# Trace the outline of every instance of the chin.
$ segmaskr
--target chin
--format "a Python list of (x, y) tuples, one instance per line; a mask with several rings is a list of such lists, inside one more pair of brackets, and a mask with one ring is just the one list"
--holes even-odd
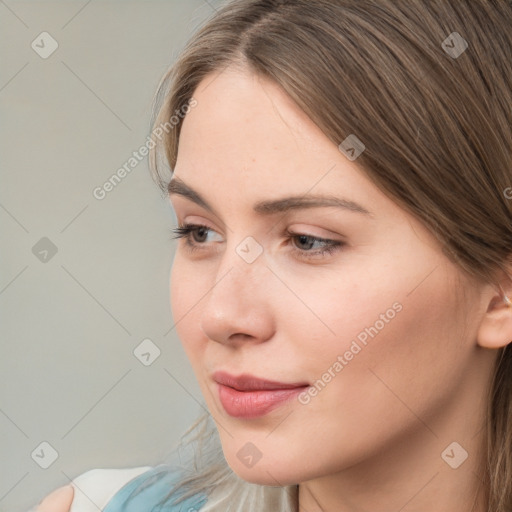
[(244, 481), (255, 484), (269, 486), (285, 486), (297, 484), (297, 481), (287, 472), (283, 474), (279, 469), (269, 465), (269, 467), (261, 461), (259, 462), (258, 467), (248, 468), (238, 462), (232, 465), (228, 463), (235, 474)]
[(251, 466), (249, 460), (246, 465), (243, 460), (243, 453), (240, 455), (240, 450), (234, 449), (226, 453), (226, 449), (224, 455), (228, 465), (238, 477), (247, 482), (255, 484), (271, 486), (284, 486), (297, 484), (300, 475), (293, 473), (290, 469), (290, 464), (285, 458), (281, 458), (278, 465), (274, 459), (267, 459), (263, 456), (255, 463)]

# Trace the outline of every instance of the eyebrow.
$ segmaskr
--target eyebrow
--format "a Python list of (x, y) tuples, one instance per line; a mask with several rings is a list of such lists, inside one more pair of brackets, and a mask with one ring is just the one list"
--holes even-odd
[[(353, 201), (329, 195), (305, 195), (303, 196), (293, 196), (272, 200), (267, 200), (256, 203), (253, 207), (254, 212), (260, 215), (272, 215), (290, 210), (304, 209), (318, 207), (335, 207), (370, 216), (374, 215), (364, 207)], [(217, 216), (220, 217), (215, 210), (200, 194), (178, 177), (171, 179), (168, 185), (168, 195), (176, 194), (185, 197)]]

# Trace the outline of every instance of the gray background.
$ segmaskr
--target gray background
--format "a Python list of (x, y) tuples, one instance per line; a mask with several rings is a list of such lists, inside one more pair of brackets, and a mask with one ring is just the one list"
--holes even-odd
[[(171, 240), (170, 228), (176, 226), (172, 209), (150, 177), (146, 156), (102, 201), (94, 198), (92, 191), (111, 177), (145, 141), (150, 132), (151, 102), (159, 80), (193, 32), (223, 2), (212, 0), (108, 1), (69, 1), (56, 2), (38, 1), (0, 1), (1, 66), (0, 79), (1, 156), (0, 223), (2, 246), (0, 266), (1, 385), (0, 400), (0, 512), (24, 512), (57, 487), (91, 468), (118, 468), (157, 464), (173, 449), (182, 433), (198, 415), (204, 402), (176, 334), (169, 306), (169, 275), (176, 242)], [(39, 56), (30, 45), (45, 30), (58, 42), (58, 49), (46, 59)], [(162, 354), (147, 366), (133, 354), (137, 346), (148, 337)], [(51, 460), (52, 451), (47, 442), (59, 455), (47, 469), (41, 468)], [(51, 243), (58, 251), (52, 256)]]

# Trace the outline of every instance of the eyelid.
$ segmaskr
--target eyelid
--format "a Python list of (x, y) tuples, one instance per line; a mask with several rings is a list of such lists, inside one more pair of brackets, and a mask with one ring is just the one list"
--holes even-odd
[[(294, 224), (290, 224), (290, 226), (284, 229), (299, 234), (306, 234), (309, 236), (316, 238), (320, 238), (326, 240), (331, 240), (343, 242), (346, 242), (346, 237), (339, 233), (330, 230), (324, 227), (302, 224), (304, 223)], [(312, 231), (315, 229), (320, 231), (324, 234), (318, 234)]]
[[(177, 194), (168, 197), (178, 198), (178, 206), (181, 199), (183, 202), (181, 208), (185, 210), (191, 207), (195, 209), (193, 210), (197, 212), (197, 208), (202, 211), (207, 212), (204, 214), (208, 216), (212, 215), (215, 219), (216, 223), (220, 225), (221, 227), (225, 227), (225, 223), (218, 217), (213, 213), (206, 209), (202, 206), (190, 200), (189, 198)], [(184, 221), (180, 221), (177, 208), (179, 211), (180, 207), (176, 208), (171, 199), (169, 199), (173, 211), (178, 223), (181, 224), (185, 223), (192, 224), (206, 224), (206, 222), (202, 220), (198, 221), (191, 220)], [(189, 210), (187, 214), (186, 210), (185, 213), (181, 214), (184, 217), (191, 213), (194, 218), (196, 215)], [(204, 217), (199, 214), (203, 220)], [(228, 231), (229, 229), (228, 225), (227, 227)], [(214, 229), (209, 226), (212, 230)]]

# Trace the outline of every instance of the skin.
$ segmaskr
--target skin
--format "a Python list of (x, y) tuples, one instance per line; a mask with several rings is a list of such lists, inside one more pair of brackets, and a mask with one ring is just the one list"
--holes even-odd
[[(485, 512), (484, 493), (479, 479), (483, 458), (485, 396), (498, 349), (512, 340), (512, 308), (507, 308), (496, 285), (478, 283), (465, 275), (443, 254), (441, 245), (424, 226), (375, 187), (354, 161), (349, 161), (277, 85), (242, 68), (231, 67), (206, 77), (193, 94), (198, 103), (185, 117), (174, 175), (199, 192), (216, 209), (217, 216), (182, 195), (169, 195), (179, 222), (206, 224), (208, 232), (191, 234), (199, 249), (192, 253), (181, 238), (178, 243), (171, 273), (171, 306), (177, 332), (192, 365), (208, 407), (218, 427), (226, 461), (241, 478), (263, 485), (299, 485), (300, 510), (310, 512), (421, 511), (456, 512)], [(257, 419), (231, 418), (221, 406), (212, 373), (221, 369), (235, 375), (246, 373), (281, 382), (316, 382), (350, 346), (353, 340), (397, 302), (403, 307), (333, 379), (306, 406), (294, 400)], [(371, 211), (371, 216), (334, 208), (311, 208), (265, 218), (251, 211), (257, 201), (307, 193), (325, 193), (355, 201)], [(307, 260), (302, 254), (320, 249), (323, 244), (285, 239), (285, 228), (310, 236), (345, 241), (346, 245), (333, 254)], [(263, 253), (249, 265), (235, 250), (250, 235), (260, 244)], [(455, 470), (440, 455), (455, 440), (470, 456)], [(249, 469), (236, 454), (249, 441), (261, 452), (261, 459)], [(510, 280), (501, 279), (503, 290), (511, 294)], [(457, 447), (453, 458), (461, 458)]]
[(37, 512), (68, 512), (74, 497), (74, 488), (70, 485), (66, 485), (55, 490), (43, 499), (36, 508)]

